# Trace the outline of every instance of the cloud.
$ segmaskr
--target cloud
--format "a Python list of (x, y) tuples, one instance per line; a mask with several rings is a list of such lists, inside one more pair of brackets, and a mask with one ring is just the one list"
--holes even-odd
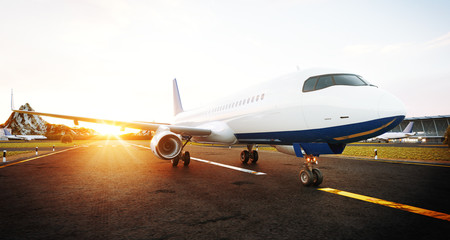
[(448, 33), (444, 35), (432, 40), (425, 43), (427, 49), (428, 48), (437, 48), (444, 47), (448, 45), (450, 45), (450, 32), (448, 32)]
[(343, 51), (346, 53), (354, 55), (359, 55), (370, 54), (375, 52), (381, 47), (375, 44), (357, 44), (355, 45), (351, 45), (344, 47)]
[(361, 55), (374, 54), (387, 55), (391, 54), (402, 53), (406, 51), (410, 51), (413, 47), (414, 49), (414, 44), (410, 43), (399, 43), (395, 44), (390, 44), (386, 45), (376, 44), (361, 44), (351, 45), (344, 47), (343, 52), (352, 55)]
[(382, 55), (399, 54), (397, 53), (404, 54), (408, 52), (426, 51), (431, 49), (442, 48), (450, 45), (450, 32), (446, 34), (426, 42), (415, 42), (417, 43), (410, 42), (406, 42), (390, 44), (386, 45), (380, 44), (358, 44), (345, 46), (343, 49), (343, 53), (351, 55), (363, 55), (378, 54)]

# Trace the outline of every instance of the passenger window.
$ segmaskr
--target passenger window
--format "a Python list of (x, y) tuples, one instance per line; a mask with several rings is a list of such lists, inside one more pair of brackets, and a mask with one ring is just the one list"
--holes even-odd
[(331, 76), (329, 75), (327, 76), (321, 76), (318, 81), (315, 89), (317, 90), (325, 88), (333, 85), (333, 81)]
[(314, 77), (307, 79), (304, 84), (303, 88), (303, 92), (313, 91), (316, 84), (316, 82), (318, 78), (319, 77)]
[(335, 84), (338, 85), (345, 85), (356, 86), (360, 86), (367, 85), (366, 83), (356, 76), (354, 75), (335, 75), (334, 78)]

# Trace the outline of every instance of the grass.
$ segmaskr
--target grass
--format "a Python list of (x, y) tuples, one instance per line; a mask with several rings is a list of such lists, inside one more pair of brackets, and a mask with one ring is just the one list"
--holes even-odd
[[(6, 157), (10, 157), (16, 155), (28, 153), (34, 152), (32, 151), (7, 151), (6, 156)], [(2, 155), (3, 157), (3, 152)]]
[(450, 149), (446, 148), (435, 148), (395, 147), (383, 147), (383, 145), (373, 147), (375, 146), (347, 146), (344, 151), (343, 155), (355, 156), (368, 157), (374, 157), (374, 149), (377, 149), (378, 158), (384, 159), (388, 158), (395, 159), (400, 159), (423, 160), (429, 160), (450, 161)]
[(86, 144), (94, 141), (92, 140), (75, 140), (71, 143), (62, 143), (61, 141), (57, 140), (44, 140), (40, 141), (19, 142), (8, 141), (4, 141), (0, 142), (0, 150), (3, 148), (31, 148), (40, 147), (38, 148), (45, 147), (53, 147), (51, 146), (60, 147), (70, 147), (74, 145), (77, 145)]

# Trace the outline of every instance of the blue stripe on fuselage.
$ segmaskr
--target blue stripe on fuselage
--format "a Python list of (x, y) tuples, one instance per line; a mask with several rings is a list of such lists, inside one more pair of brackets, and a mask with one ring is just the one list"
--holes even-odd
[[(292, 131), (270, 132), (248, 133), (244, 133), (234, 134), (240, 143), (255, 143), (264, 144), (287, 145), (300, 142), (317, 142), (340, 143), (349, 143), (363, 140), (377, 136), (392, 129), (400, 123), (406, 116), (394, 116), (396, 117), (391, 117), (373, 120), (365, 122), (345, 125), (333, 127), (317, 129)], [(336, 138), (340, 139), (347, 136), (350, 137), (340, 140), (336, 140)]]

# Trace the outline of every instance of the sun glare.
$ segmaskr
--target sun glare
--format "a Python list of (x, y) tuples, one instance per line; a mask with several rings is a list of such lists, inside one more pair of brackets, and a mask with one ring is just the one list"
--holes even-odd
[(121, 127), (108, 125), (99, 124), (98, 126), (95, 126), (94, 130), (98, 132), (99, 134), (104, 135), (113, 135), (117, 136), (128, 133), (128, 131), (121, 131)]

